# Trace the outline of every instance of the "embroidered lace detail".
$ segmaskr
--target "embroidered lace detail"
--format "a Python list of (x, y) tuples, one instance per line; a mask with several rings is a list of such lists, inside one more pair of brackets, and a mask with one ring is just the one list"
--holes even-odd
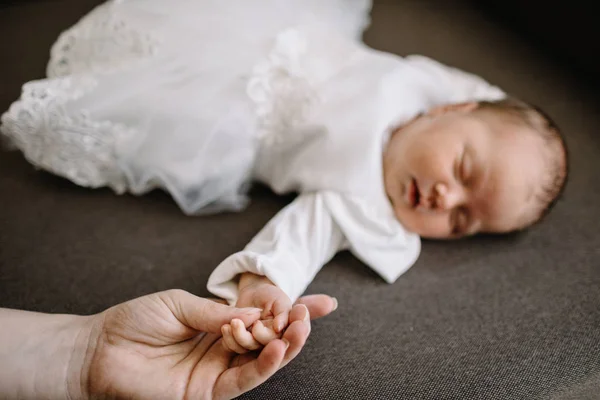
[(122, 1), (117, 1), (110, 3), (104, 4), (86, 16), (71, 28), (62, 33), (52, 47), (50, 59), (47, 69), (47, 77), (57, 77), (80, 73), (104, 73), (116, 71), (137, 61), (155, 54), (160, 43), (158, 38), (146, 32), (138, 31), (117, 15), (113, 10)]
[(123, 193), (126, 187), (124, 178), (117, 168), (114, 146), (116, 139), (133, 134), (132, 130), (117, 124), (93, 121), (85, 111), (76, 114), (68, 115), (65, 109), (66, 102), (75, 100), (94, 88), (97, 83), (91, 77), (78, 76), (31, 82), (24, 85), (21, 99), (13, 104), (1, 119), (0, 132), (10, 140), (12, 145), (20, 149), (26, 158), (34, 165), (66, 178), (81, 186), (92, 187), (109, 186), (118, 193)]
[(265, 61), (256, 66), (247, 87), (247, 94), (254, 103), (259, 123), (259, 136), (263, 143), (270, 145), (281, 143), (285, 138), (285, 133), (298, 123), (305, 120), (316, 98), (316, 93), (305, 69), (302, 64), (302, 56), (306, 53), (307, 45), (305, 38), (295, 29), (290, 29), (285, 31), (278, 36), (273, 50)]

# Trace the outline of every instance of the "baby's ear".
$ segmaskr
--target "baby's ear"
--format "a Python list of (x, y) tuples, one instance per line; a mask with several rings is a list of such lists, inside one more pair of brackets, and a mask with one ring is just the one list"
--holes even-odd
[(427, 113), (427, 115), (435, 117), (435, 116), (439, 116), (449, 112), (462, 112), (466, 113), (475, 110), (479, 106), (479, 102), (466, 102), (462, 103), (447, 104), (441, 105), (431, 108)]

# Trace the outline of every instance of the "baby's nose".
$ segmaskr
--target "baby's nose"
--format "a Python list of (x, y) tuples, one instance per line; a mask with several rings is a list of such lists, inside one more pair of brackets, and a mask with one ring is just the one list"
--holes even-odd
[(462, 196), (459, 190), (452, 190), (448, 188), (448, 186), (442, 183), (439, 183), (434, 186), (435, 190), (435, 208), (441, 211), (446, 211), (451, 210), (459, 205), (463, 201)]

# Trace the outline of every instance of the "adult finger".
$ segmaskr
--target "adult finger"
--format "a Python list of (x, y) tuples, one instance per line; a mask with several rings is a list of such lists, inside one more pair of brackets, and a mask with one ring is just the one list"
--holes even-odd
[(329, 314), (337, 309), (338, 305), (337, 299), (323, 294), (319, 294), (317, 295), (310, 295), (304, 296), (298, 299), (295, 304), (302, 304), (306, 306), (310, 314), (310, 319), (314, 320), (315, 319), (320, 318)]
[(238, 308), (222, 304), (203, 298), (201, 298), (185, 291), (176, 289), (158, 293), (159, 298), (164, 302), (176, 318), (183, 324), (199, 331), (215, 333), (219, 333), (223, 325), (228, 323), (234, 318), (240, 319), (248, 327), (260, 317), (261, 310), (256, 308)]
[(288, 341), (290, 345), (285, 354), (281, 367), (286, 365), (299, 354), (306, 342), (311, 330), (310, 321), (310, 316), (307, 308), (303, 305), (295, 305), (290, 313), (290, 324), (282, 338)]
[(236, 397), (260, 385), (277, 372), (281, 364), (289, 344), (282, 340), (277, 339), (269, 343), (260, 353), (256, 359), (239, 366), (228, 369), (220, 375), (215, 384), (213, 394), (213, 398), (218, 400), (231, 399)]
[(288, 324), (289, 316), (289, 311), (291, 308), (291, 303), (289, 299), (283, 300), (279, 299), (274, 302), (272, 310), (274, 318), (273, 319), (273, 330), (277, 333), (283, 331)]
[(187, 389), (187, 398), (199, 398), (197, 399), (211, 398), (210, 394), (214, 389), (216, 383), (219, 378), (229, 367), (236, 354), (225, 347), (223, 338), (222, 337), (215, 341), (212, 345), (205, 353), (194, 368)]

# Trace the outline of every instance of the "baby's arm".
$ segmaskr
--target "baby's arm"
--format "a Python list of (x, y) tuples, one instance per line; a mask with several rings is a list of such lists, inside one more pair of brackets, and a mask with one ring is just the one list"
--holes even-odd
[[(385, 208), (373, 206), (372, 201), (355, 198), (332, 192), (321, 192), (302, 195), (272, 219), (244, 250), (229, 257), (215, 270), (209, 279), (208, 288), (212, 293), (227, 300), (232, 305), (245, 298), (244, 291), (251, 289), (246, 280), (255, 278), (247, 273), (259, 275), (263, 281), (258, 292), (270, 292), (264, 297), (269, 299), (280, 298), (272, 289), (276, 288), (289, 298), (290, 304), (296, 301), (320, 269), (338, 250), (347, 249), (378, 273), (386, 282), (393, 283), (414, 264), (420, 252), (420, 237), (404, 229), (391, 212), (387, 214)], [(238, 336), (246, 336), (242, 331)]]
[[(343, 249), (346, 242), (341, 230), (332, 216), (331, 207), (336, 205), (340, 195), (332, 193), (322, 192), (301, 195), (276, 215), (253, 239), (244, 250), (229, 257), (218, 266), (209, 278), (208, 289), (214, 294), (225, 299), (233, 305), (251, 304), (264, 310), (262, 320), (251, 328), (259, 344), (280, 335), (288, 322), (288, 314), (293, 304), (304, 291), (324, 264), (330, 260), (339, 250)], [(231, 335), (235, 338), (236, 323), (232, 322), (229, 326), (224, 326), (224, 337), (230, 338), (226, 341), (234, 351), (240, 349), (231, 342)], [(237, 326), (238, 336), (243, 338), (236, 343), (246, 349), (251, 349), (257, 344), (250, 340), (248, 336)], [(240, 341), (248, 345), (243, 347)]]

